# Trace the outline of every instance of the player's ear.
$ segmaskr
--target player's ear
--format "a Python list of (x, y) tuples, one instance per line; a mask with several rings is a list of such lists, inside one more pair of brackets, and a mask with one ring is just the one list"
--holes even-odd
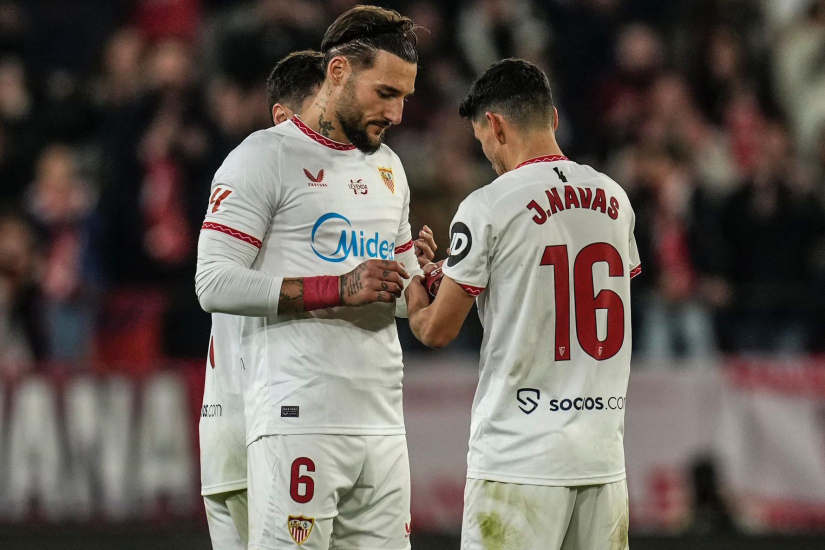
[(485, 115), (493, 133), (493, 134), (498, 142), (503, 145), (506, 143), (506, 137), (504, 131), (504, 124), (501, 115), (487, 111)]
[(557, 129), (559, 124), (559, 117), (558, 112), (556, 107), (555, 106), (553, 107), (554, 117), (553, 127), (554, 133)]
[(330, 62), (327, 68), (327, 78), (332, 84), (337, 86), (340, 85), (350, 70), (350, 65), (347, 59), (343, 56), (335, 56)]
[(272, 107), (272, 117), (274, 125), (278, 125), (284, 122), (290, 118), (289, 114), (285, 108), (281, 104), (277, 103)]

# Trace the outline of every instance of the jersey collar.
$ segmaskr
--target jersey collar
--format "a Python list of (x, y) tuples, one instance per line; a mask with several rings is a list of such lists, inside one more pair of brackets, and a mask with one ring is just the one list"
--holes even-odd
[(315, 131), (301, 120), (298, 115), (294, 115), (291, 120), (300, 131), (315, 141), (329, 148), (340, 151), (347, 151), (354, 150), (355, 146), (351, 144), (346, 144), (335, 141), (328, 138)]
[(519, 168), (523, 166), (537, 163), (546, 162), (565, 161), (569, 160), (566, 156), (560, 155), (550, 155), (546, 156), (542, 156), (530, 159), (523, 162), (519, 164), (516, 168)]

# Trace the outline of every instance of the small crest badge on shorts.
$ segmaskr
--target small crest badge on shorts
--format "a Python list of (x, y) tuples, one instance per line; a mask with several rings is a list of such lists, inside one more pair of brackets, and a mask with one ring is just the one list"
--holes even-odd
[(288, 526), (290, 534), (295, 542), (300, 546), (307, 540), (311, 533), (314, 525), (314, 518), (307, 518), (303, 516), (290, 516), (288, 518)]
[(394, 194), (395, 187), (394, 176), (392, 168), (387, 168), (378, 166), (378, 169), (384, 184), (385, 184), (390, 191)]

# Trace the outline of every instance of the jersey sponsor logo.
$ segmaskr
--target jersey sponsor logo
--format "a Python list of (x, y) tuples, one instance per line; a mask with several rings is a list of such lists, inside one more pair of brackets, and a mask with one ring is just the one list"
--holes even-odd
[(281, 406), (281, 418), (290, 417), (299, 417), (299, 406)]
[(323, 182), (325, 174), (323, 169), (319, 170), (318, 174), (314, 176), (308, 169), (304, 168), (303, 171), (306, 176), (310, 181), (307, 186), (318, 187), (327, 187), (327, 184)]
[[(353, 229), (351, 221), (340, 213), (331, 212), (320, 217), (313, 226), (311, 237), (311, 246), (314, 253), (320, 258), (326, 261), (336, 263), (343, 262), (349, 257), (393, 259), (395, 249), (394, 240), (382, 239), (377, 231), (368, 236), (361, 230)], [(329, 245), (330, 239), (322, 239), (327, 243), (315, 242), (319, 231), (323, 227), (324, 236), (331, 232), (338, 235), (334, 248)]]
[(362, 178), (357, 180), (350, 180), (348, 187), (352, 190), (354, 194), (358, 195), (359, 194), (364, 195), (368, 193), (368, 188), (367, 184), (363, 183)]
[(298, 546), (303, 545), (310, 535), (314, 526), (314, 518), (309, 518), (302, 516), (292, 516), (291, 514), (288, 518), (288, 529), (291, 536)]
[(378, 166), (378, 170), (383, 182), (394, 195), (395, 188), (394, 177), (392, 168), (387, 168)]
[(205, 418), (220, 417), (222, 416), (222, 406), (219, 404), (205, 404), (202, 406), (201, 417)]
[(471, 249), (472, 243), (472, 238), (471, 233), (467, 225), (461, 222), (455, 222), (451, 228), (450, 255), (447, 261), (447, 266), (453, 266), (459, 262), (467, 256)]
[(517, 392), (517, 400), (519, 403), (519, 409), (526, 414), (530, 414), (536, 410), (539, 404), (538, 400), (540, 400), (540, 390), (535, 388), (520, 388)]
[(599, 397), (574, 397), (576, 398), (551, 399), (549, 405), (549, 410), (553, 412), (574, 410), (579, 411), (605, 410), (605, 408), (611, 410), (623, 410), (626, 403), (626, 397), (611, 397), (607, 398)]

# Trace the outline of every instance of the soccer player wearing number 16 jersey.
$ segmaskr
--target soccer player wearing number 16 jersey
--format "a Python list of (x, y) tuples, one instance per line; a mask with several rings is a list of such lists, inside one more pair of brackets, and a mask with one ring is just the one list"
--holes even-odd
[(624, 190), (609, 177), (564, 157), (554, 137), (558, 119), (547, 78), (534, 64), (510, 58), (494, 65), (475, 82), (459, 113), (471, 122), (477, 139), (500, 178), (468, 196), (459, 207), (451, 226), (451, 254), (446, 262), (437, 295), (432, 305), (419, 277), (407, 288), (407, 305), (413, 333), (428, 346), (442, 347), (456, 336), (476, 297), (484, 328), (479, 384), (473, 405), (461, 549), (564, 550), (627, 549), (628, 510), (623, 447), (624, 410), (631, 355), (630, 279), (641, 272), (633, 231), (635, 216)]

